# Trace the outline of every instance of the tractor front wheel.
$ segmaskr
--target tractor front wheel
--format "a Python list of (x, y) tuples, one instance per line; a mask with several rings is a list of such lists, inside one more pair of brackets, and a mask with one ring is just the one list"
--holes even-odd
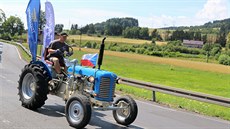
[(65, 110), (66, 118), (70, 126), (74, 127), (75, 128), (84, 128), (89, 122), (91, 118), (91, 106), (88, 98), (82, 95), (74, 95), (74, 96), (70, 98), (67, 102)]
[(125, 126), (132, 124), (130, 123), (133, 123), (137, 116), (138, 110), (136, 102), (129, 96), (123, 96), (125, 97), (121, 97), (117, 99), (114, 103), (116, 106), (122, 108), (120, 109), (114, 110), (113, 112), (113, 116), (117, 123), (122, 125), (126, 125)]

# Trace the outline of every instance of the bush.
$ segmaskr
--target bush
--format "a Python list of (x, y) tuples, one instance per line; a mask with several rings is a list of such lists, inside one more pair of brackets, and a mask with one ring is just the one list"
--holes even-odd
[(216, 47), (214, 47), (211, 51), (211, 55), (214, 56), (219, 53), (220, 53), (221, 49), (222, 48)]
[(135, 52), (139, 54), (144, 54), (145, 50), (144, 48), (137, 48)]
[(75, 40), (73, 39), (71, 39), (71, 43), (75, 43)]
[(0, 38), (4, 40), (9, 40), (10, 42), (11, 38), (9, 33), (4, 33), (0, 35)]
[(92, 45), (90, 41), (87, 41), (83, 46), (88, 48), (92, 48)]
[(221, 54), (223, 55), (220, 55), (218, 60), (220, 64), (226, 65), (230, 65), (230, 56), (229, 56), (225, 54)]
[(159, 51), (154, 51), (150, 52), (144, 52), (148, 55), (154, 56), (163, 57), (164, 56), (163, 52)]
[(156, 43), (154, 38), (152, 38), (152, 44), (154, 44), (155, 46)]
[(95, 42), (92, 43), (92, 48), (97, 48), (97, 43)]

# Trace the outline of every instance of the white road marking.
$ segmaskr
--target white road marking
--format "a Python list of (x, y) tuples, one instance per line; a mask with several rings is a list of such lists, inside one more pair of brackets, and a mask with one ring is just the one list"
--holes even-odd
[(7, 82), (11, 83), (15, 83), (11, 80), (7, 80)]
[(9, 125), (10, 123), (10, 121), (6, 120), (2, 120), (2, 122)]
[(58, 111), (54, 111), (57, 113), (61, 115), (65, 116), (65, 113), (64, 113)]
[(1, 78), (6, 79), (6, 77), (2, 75), (0, 75)]
[(19, 57), (21, 61), (21, 59), (22, 59), (20, 54), (16, 46), (15, 47), (16, 49)]

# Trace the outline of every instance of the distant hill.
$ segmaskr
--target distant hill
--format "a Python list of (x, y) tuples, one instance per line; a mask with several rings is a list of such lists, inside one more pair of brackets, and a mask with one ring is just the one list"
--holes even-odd
[(228, 26), (230, 26), (230, 18), (222, 20), (216, 20), (212, 22), (205, 23), (204, 25), (196, 26), (189, 26), (191, 27), (187, 26), (172, 27), (170, 27), (160, 28), (162, 29), (177, 30), (183, 30), (192, 28), (194, 29), (198, 28), (196, 29), (200, 28), (198, 29), (207, 28), (220, 28), (227, 25)]

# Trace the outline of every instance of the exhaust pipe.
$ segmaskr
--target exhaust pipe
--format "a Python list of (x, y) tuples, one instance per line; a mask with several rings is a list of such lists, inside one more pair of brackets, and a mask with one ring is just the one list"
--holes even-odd
[(106, 38), (107, 37), (104, 37), (101, 44), (100, 49), (98, 61), (98, 68), (99, 70), (102, 64), (104, 51), (104, 45), (105, 47), (104, 42)]

